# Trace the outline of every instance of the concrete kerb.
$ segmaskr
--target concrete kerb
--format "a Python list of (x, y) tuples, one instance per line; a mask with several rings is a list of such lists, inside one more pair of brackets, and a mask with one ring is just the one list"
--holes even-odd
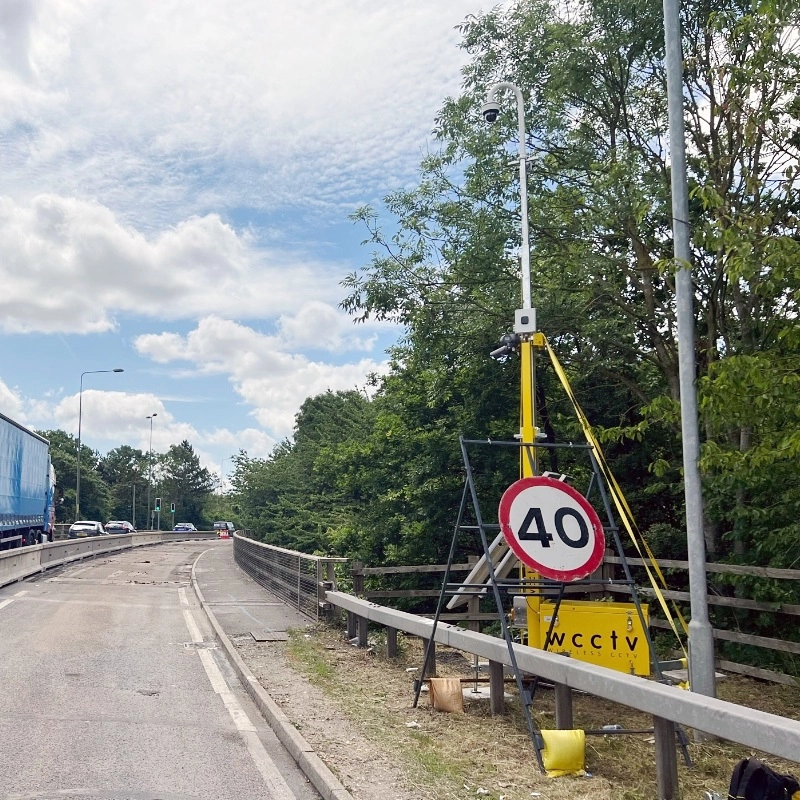
[(193, 588), (203, 610), (207, 616), (217, 639), (240, 680), (247, 691), (278, 738), (316, 789), (325, 800), (354, 800), (351, 795), (296, 729), (286, 715), (269, 695), (238, 654), (213, 613), (207, 604), (197, 581), (195, 570), (197, 562), (205, 553), (201, 553), (192, 566), (191, 579)]

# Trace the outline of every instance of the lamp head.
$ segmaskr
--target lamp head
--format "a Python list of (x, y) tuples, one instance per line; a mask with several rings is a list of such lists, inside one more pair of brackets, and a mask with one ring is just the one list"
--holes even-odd
[(124, 369), (122, 368), (115, 368), (111, 371), (115, 373), (120, 373), (124, 372)]

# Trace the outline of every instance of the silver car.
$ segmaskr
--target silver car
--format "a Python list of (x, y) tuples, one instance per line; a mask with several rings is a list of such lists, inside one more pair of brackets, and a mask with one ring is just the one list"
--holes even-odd
[(70, 527), (68, 533), (68, 538), (72, 539), (90, 537), (107, 534), (102, 522), (94, 521), (81, 520), (73, 523)]

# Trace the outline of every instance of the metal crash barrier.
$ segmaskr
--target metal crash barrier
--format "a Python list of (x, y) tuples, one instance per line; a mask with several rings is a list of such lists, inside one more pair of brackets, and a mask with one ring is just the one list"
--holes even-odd
[(217, 531), (169, 532), (150, 531), (141, 533), (112, 535), (104, 535), (79, 539), (61, 540), (0, 552), (0, 587), (74, 561), (102, 554), (112, 553), (141, 546), (182, 541), (217, 539)]

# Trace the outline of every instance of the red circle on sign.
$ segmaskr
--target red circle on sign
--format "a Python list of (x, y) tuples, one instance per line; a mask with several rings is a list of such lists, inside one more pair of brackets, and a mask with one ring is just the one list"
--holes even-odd
[(595, 571), (602, 562), (605, 546), (603, 526), (595, 510), (585, 498), (571, 486), (551, 478), (538, 476), (524, 478), (509, 486), (502, 496), (499, 507), (499, 519), (502, 532), (511, 549), (524, 564), (549, 579), (565, 582), (580, 580)]

